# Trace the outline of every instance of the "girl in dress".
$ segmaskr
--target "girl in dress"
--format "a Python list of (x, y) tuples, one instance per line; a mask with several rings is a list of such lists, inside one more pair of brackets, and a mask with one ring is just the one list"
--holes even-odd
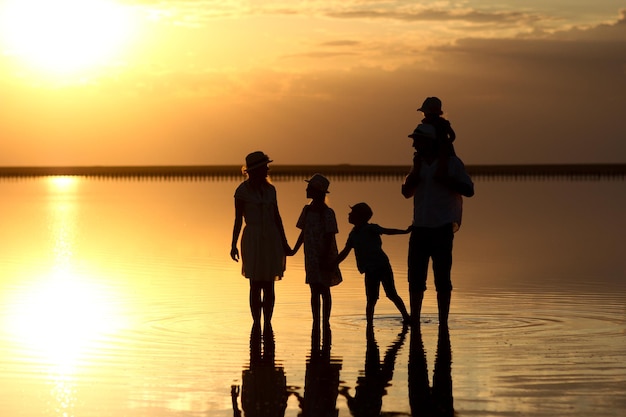
[(255, 324), (260, 324), (261, 314), (263, 313), (265, 325), (270, 324), (275, 302), (274, 282), (282, 278), (286, 264), (286, 254), (291, 251), (286, 238), (281, 217), (278, 208), (275, 188), (268, 180), (269, 165), (271, 161), (268, 156), (260, 151), (249, 153), (246, 158), (246, 165), (243, 170), (247, 177), (238, 187), (235, 192), (235, 217), (230, 256), (235, 261), (239, 261), (239, 252), (237, 246), (244, 219), (245, 223), (241, 240), (242, 275), (250, 280), (250, 307), (253, 320)]
[(296, 254), (300, 246), (304, 244), (306, 283), (310, 285), (311, 295), (311, 305), (314, 327), (319, 325), (321, 312), (324, 327), (329, 327), (329, 322), (332, 304), (330, 287), (338, 284), (343, 280), (338, 266), (332, 266), (332, 262), (337, 256), (338, 252), (335, 235), (338, 231), (335, 213), (326, 203), (326, 196), (328, 192), (329, 180), (320, 174), (316, 174), (307, 182), (306, 195), (312, 202), (304, 207), (296, 225), (301, 231), (293, 250), (290, 255)]

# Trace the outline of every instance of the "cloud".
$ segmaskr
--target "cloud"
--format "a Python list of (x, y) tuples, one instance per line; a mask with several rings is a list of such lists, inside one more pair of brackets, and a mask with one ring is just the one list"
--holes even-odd
[[(576, 28), (551, 35), (543, 33), (534, 39), (462, 39), (453, 44), (430, 48), (428, 65), (422, 61), (404, 65), (390, 71), (375, 67), (357, 67), (345, 72), (319, 72), (293, 80), (273, 107), (277, 116), (266, 115), (278, 128), (275, 133), (289, 137), (296, 135), (306, 143), (317, 144), (305, 156), (317, 160), (360, 163), (404, 163), (409, 145), (401, 141), (419, 119), (415, 109), (424, 96), (438, 95), (444, 99), (444, 108), (459, 134), (458, 151), (468, 163), (540, 163), (625, 162), (626, 125), (621, 122), (626, 104), (626, 56), (625, 13), (618, 21), (586, 29)], [(300, 154), (287, 143), (285, 156)], [(300, 130), (304, 118), (315, 128)], [(324, 151), (327, 147), (334, 151), (330, 154)]]
[(331, 47), (353, 47), (361, 45), (362, 42), (354, 40), (336, 40), (334, 41), (330, 41), (321, 43), (320, 46), (324, 47), (328, 46)]
[(520, 12), (487, 12), (470, 9), (450, 9), (425, 8), (414, 10), (390, 10), (380, 9), (352, 10), (328, 12), (327, 16), (340, 19), (376, 19), (395, 20), (408, 22), (427, 21), (451, 22), (456, 21), (460, 21), (483, 24), (488, 23), (517, 23), (521, 21), (538, 20), (539, 16)]
[[(528, 162), (539, 159), (548, 162), (563, 160), (571, 162), (624, 162), (626, 129), (619, 121), (626, 105), (626, 36), (624, 12), (618, 22), (584, 30), (574, 29), (541, 39), (464, 39), (451, 46), (437, 48), (436, 61), (443, 77), (448, 79), (450, 87), (446, 89), (459, 105), (462, 112), (460, 119), (468, 136), (479, 143), (485, 138), (491, 138), (484, 155), (494, 154), (513, 162)], [(486, 158), (477, 153), (471, 157), (486, 163)], [(466, 115), (477, 115), (477, 121)], [(456, 72), (455, 67), (464, 69)]]
[[(625, 162), (626, 125), (621, 123), (626, 105), (626, 15), (623, 11), (616, 21), (589, 28), (577, 28), (552, 34), (540, 31), (521, 38), (465, 38), (431, 47), (413, 47), (411, 38), (397, 38), (376, 42), (353, 33), (335, 33), (322, 37), (314, 37), (298, 52), (284, 55), (293, 60), (303, 56), (317, 60), (297, 72), (283, 64), (286, 59), (239, 68), (235, 71), (216, 71), (192, 63), (183, 67), (125, 73), (69, 95), (60, 91), (45, 94), (34, 88), (10, 86), (5, 77), (0, 85), (1, 94), (13, 101), (0, 127), (6, 150), (1, 156), (0, 165), (11, 164), (25, 142), (34, 150), (23, 154), (33, 164), (70, 163), (89, 164), (240, 163), (242, 149), (262, 148), (282, 163), (410, 164), (412, 149), (406, 136), (420, 119), (415, 110), (425, 96), (436, 95), (444, 99), (444, 110), (458, 133), (456, 149), (466, 163)], [(324, 67), (322, 61), (334, 62), (345, 59), (345, 67)], [(392, 57), (402, 56), (395, 66), (385, 67)], [(24, 124), (12, 123), (18, 117)]]

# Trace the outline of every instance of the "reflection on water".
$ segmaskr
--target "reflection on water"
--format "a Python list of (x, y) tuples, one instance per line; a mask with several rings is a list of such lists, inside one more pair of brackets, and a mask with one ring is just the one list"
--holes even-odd
[[(333, 289), (332, 332), (312, 332), (309, 289), (304, 280), (303, 256), (290, 257), (284, 279), (276, 284), (276, 307), (271, 329), (251, 329), (248, 300), (249, 284), (228, 256), (233, 218), (233, 192), (239, 181), (160, 181), (104, 180), (67, 177), (1, 181), (2, 204), (0, 251), (0, 414), (29, 417), (184, 416), (252, 416), (449, 415), (512, 416), (621, 417), (626, 411), (626, 263), (623, 253), (623, 209), (626, 205), (623, 181), (476, 181), (477, 196), (466, 203), (463, 229), (455, 237), (454, 291), (448, 333), (438, 331), (435, 291), (426, 291), (421, 329), (404, 328), (394, 305), (384, 298), (378, 302), (375, 328), (366, 327), (364, 281), (351, 257), (342, 263), (344, 282)], [(333, 191), (329, 200), (337, 215), (340, 242), (347, 238), (349, 205), (365, 200), (372, 206), (376, 223), (402, 228), (411, 214), (411, 204), (400, 196), (396, 180), (333, 179)], [(281, 213), (290, 243), (297, 237), (296, 220), (306, 200), (302, 180), (276, 182)], [(405, 237), (385, 240), (400, 296), (407, 297)], [(450, 339), (454, 345), (454, 368), (452, 373)]]
[[(284, 368), (275, 362), (275, 343), (273, 330), (270, 324), (266, 324), (262, 332), (260, 322), (253, 325), (250, 336), (250, 358), (249, 367), (242, 372), (241, 404), (246, 417), (284, 416), (288, 397)], [(239, 386), (233, 385), (230, 392), (233, 397), (234, 416), (240, 416), (241, 412), (238, 407), (236, 398), (240, 391)]]
[(410, 404), (413, 417), (451, 417), (455, 415), (453, 404), (451, 365), (452, 361), (449, 330), (447, 326), (439, 327), (437, 348), (432, 383), (430, 387), (427, 364), (427, 360), (420, 327), (411, 330), (408, 375)]
[[(379, 416), (381, 412), (383, 403), (383, 398), (386, 394), (386, 388), (391, 384), (397, 356), (405, 341), (408, 328), (405, 324), (394, 342), (390, 345), (385, 353), (383, 361), (380, 360), (380, 352), (376, 339), (373, 324), (368, 324), (366, 328), (366, 351), (364, 368), (360, 377), (358, 378), (354, 396), (350, 395), (348, 386), (342, 387), (341, 394), (346, 398), (348, 407), (352, 415), (356, 417), (367, 416)], [(411, 384), (410, 378), (408, 383)]]
[[(339, 411), (336, 406), (338, 394), (340, 371), (342, 367), (342, 359), (331, 355), (332, 337), (331, 328), (325, 325), (321, 331), (318, 325), (314, 325), (311, 337), (311, 349), (306, 364), (306, 368), (304, 388), (304, 396), (294, 390), (293, 394), (297, 397), (300, 410), (297, 416), (310, 417), (316, 416), (323, 417), (336, 417)], [(320, 342), (320, 333), (322, 333), (322, 339)]]
[(50, 398), (46, 402), (49, 408), (59, 415), (73, 415), (76, 402), (76, 382), (87, 359), (88, 351), (98, 343), (98, 338), (115, 331), (121, 323), (105, 287), (97, 284), (84, 265), (79, 268), (78, 261), (74, 257), (77, 235), (76, 213), (78, 209), (74, 197), (78, 180), (72, 177), (54, 177), (48, 179), (48, 191), (51, 195), (46, 210), (49, 214), (47, 221), (50, 244), (49, 256), (42, 260), (41, 269), (31, 271), (21, 285), (20, 291), (13, 297), (6, 300), (4, 314), (4, 327), (12, 346), (25, 363), (24, 372), (44, 374), (46, 384), (50, 385)]

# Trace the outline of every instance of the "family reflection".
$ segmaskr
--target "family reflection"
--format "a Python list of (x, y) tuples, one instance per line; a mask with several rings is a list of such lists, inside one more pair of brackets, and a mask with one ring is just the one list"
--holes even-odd
[(354, 396), (350, 396), (348, 387), (342, 387), (340, 393), (346, 398), (349, 409), (352, 415), (356, 417), (369, 416), (380, 416), (383, 402), (383, 396), (386, 395), (386, 387), (389, 386), (392, 379), (397, 355), (404, 343), (409, 328), (405, 325), (396, 339), (389, 347), (386, 352), (383, 362), (381, 364), (379, 348), (375, 338), (374, 329), (373, 325), (368, 325), (366, 331), (366, 339), (367, 341), (365, 362), (363, 376), (358, 378)]
[[(286, 377), (283, 367), (276, 364), (275, 357), (275, 344), (274, 335), (271, 325), (266, 322), (262, 332), (260, 324), (256, 322), (252, 328), (250, 338), (250, 361), (249, 368), (244, 370), (242, 374), (241, 401), (241, 406), (246, 417), (279, 417), (284, 416), (287, 405), (288, 394), (286, 384)], [(238, 406), (237, 399), (240, 393), (238, 386), (233, 385), (231, 389), (234, 417), (240, 417), (242, 413)]]
[[(293, 394), (297, 399), (300, 410), (298, 417), (338, 417), (337, 400), (340, 393), (345, 399), (351, 414), (356, 417), (373, 417), (389, 415), (405, 415), (405, 412), (394, 413), (382, 411), (383, 399), (392, 381), (397, 357), (405, 343), (409, 327), (405, 326), (387, 349), (381, 362), (380, 351), (372, 324), (366, 327), (366, 352), (363, 373), (358, 377), (353, 396), (347, 386), (339, 387), (342, 360), (331, 355), (331, 344), (332, 336), (330, 327), (323, 327), (322, 331), (316, 326), (312, 329), (310, 354), (307, 359), (303, 394), (287, 387), (285, 371), (275, 360), (275, 340), (271, 325), (267, 323), (262, 331), (260, 324), (254, 323), (250, 337), (250, 364), (242, 373), (242, 386), (232, 385), (231, 390), (234, 417), (284, 417), (289, 396)], [(437, 348), (431, 387), (427, 366), (427, 358), (420, 327), (410, 328), (408, 372), (408, 393), (411, 417), (454, 417), (451, 369), (451, 347), (448, 326), (439, 326)], [(238, 400), (241, 395), (241, 410)]]
[(432, 388), (430, 388), (427, 367), (426, 356), (420, 328), (413, 328), (411, 332), (408, 373), (409, 389), (409, 399), (412, 417), (452, 417), (456, 415), (454, 411), (453, 404), (451, 369), (451, 347), (448, 326), (439, 326), (437, 349), (434, 368)]
[(306, 366), (304, 397), (295, 391), (293, 395), (297, 397), (301, 411), (297, 415), (304, 417), (338, 417), (339, 411), (336, 405), (339, 389), (339, 378), (342, 365), (341, 359), (331, 356), (331, 330), (329, 326), (323, 326), (321, 345), (320, 342), (320, 327), (314, 325), (311, 338), (311, 351)]

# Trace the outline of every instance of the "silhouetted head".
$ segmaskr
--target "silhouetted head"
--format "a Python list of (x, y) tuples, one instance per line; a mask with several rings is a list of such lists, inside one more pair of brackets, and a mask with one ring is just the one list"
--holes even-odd
[(248, 172), (255, 169), (265, 166), (273, 161), (269, 159), (269, 157), (264, 153), (260, 151), (256, 151), (251, 153), (246, 156), (246, 162), (245, 171)]
[(260, 151), (256, 151), (251, 153), (246, 156), (246, 165), (242, 169), (242, 173), (254, 182), (263, 180), (268, 181), (268, 177), (269, 169), (268, 165), (271, 161), (267, 155)]
[(417, 109), (425, 114), (434, 114), (439, 115), (443, 114), (442, 109), (442, 103), (440, 99), (436, 97), (427, 97), (424, 101), (421, 107)]
[(363, 202), (361, 202), (350, 207), (351, 211), (348, 216), (348, 220), (350, 224), (358, 225), (366, 223), (370, 220), (373, 215), (373, 212), (369, 205)]
[(419, 124), (412, 133), (407, 136), (413, 139), (413, 147), (419, 151), (423, 151), (427, 152), (436, 150), (436, 131), (434, 126), (429, 124)]
[(304, 180), (308, 183), (307, 190), (310, 190), (325, 194), (329, 193), (328, 189), (330, 182), (327, 178), (320, 174), (315, 174), (308, 180)]
[(409, 138), (413, 138), (415, 140), (421, 139), (430, 140), (436, 140), (436, 131), (434, 126), (429, 124), (419, 124), (412, 133), (408, 135)]

